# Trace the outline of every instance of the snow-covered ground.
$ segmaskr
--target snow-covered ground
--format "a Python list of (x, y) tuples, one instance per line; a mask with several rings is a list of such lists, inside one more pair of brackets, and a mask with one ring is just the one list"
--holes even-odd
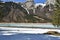
[(60, 33), (60, 29), (47, 29), (35, 28), (19, 28), (7, 27), (0, 27), (0, 34), (5, 35), (13, 35), (19, 33), (23, 33), (36, 34), (40, 34), (45, 33), (49, 31), (56, 31)]

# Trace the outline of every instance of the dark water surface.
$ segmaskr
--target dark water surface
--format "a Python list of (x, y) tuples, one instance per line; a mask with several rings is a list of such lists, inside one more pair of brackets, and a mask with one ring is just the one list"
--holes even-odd
[(60, 37), (55, 37), (42, 34), (16, 34), (14, 35), (0, 35), (0, 40), (60, 40)]

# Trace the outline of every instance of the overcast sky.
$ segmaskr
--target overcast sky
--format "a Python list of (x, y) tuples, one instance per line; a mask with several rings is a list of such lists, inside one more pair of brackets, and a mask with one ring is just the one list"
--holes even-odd
[[(46, 2), (46, 0), (34, 0), (35, 3), (42, 3)], [(9, 1), (20, 2), (25, 2), (25, 0), (2, 0), (5, 1)]]

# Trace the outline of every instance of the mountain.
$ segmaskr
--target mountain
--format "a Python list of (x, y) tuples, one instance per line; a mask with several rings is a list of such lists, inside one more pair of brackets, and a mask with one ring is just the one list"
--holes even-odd
[(24, 22), (25, 21), (24, 18), (27, 14), (27, 11), (22, 7), (20, 6), (22, 5), (12, 2), (7, 2), (3, 3), (0, 3), (1, 6), (0, 7), (1, 11), (0, 9), (0, 22)]
[(43, 18), (44, 19), (45, 19), (49, 20), (47, 19), (52, 20), (52, 17), (54, 9), (54, 5), (50, 4), (50, 6), (45, 4), (39, 3), (37, 3), (36, 6), (36, 15), (37, 15)]
[[(7, 2), (3, 3), (0, 3), (0, 22), (15, 23), (44, 23), (49, 22), (50, 19), (46, 17), (48, 16), (45, 15), (45, 11), (47, 8), (46, 6), (46, 9), (44, 9), (46, 4), (38, 3), (34, 5), (36, 6), (35, 11), (36, 11), (34, 15), (32, 12), (30, 12), (30, 13), (29, 15), (27, 11), (24, 7), (23, 8), (19, 2), (19, 4), (14, 2)], [(42, 9), (40, 8), (43, 7)], [(32, 9), (30, 10), (31, 11), (32, 11)], [(28, 11), (29, 11), (29, 10), (28, 10)]]

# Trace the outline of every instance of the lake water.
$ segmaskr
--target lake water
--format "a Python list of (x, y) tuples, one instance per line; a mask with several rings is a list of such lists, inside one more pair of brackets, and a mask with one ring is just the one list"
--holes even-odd
[(0, 40), (60, 40), (60, 37), (51, 36), (42, 34), (16, 34), (14, 35), (0, 35)]
[[(20, 27), (18, 28), (25, 27), (25, 28), (28, 27), (33, 27), (37, 28), (35, 27), (42, 28), (40, 27), (45, 28), (56, 28), (58, 27), (54, 27), (51, 23), (0, 23), (0, 27), (1, 26), (5, 27), (3, 26), (10, 27)], [(60, 28), (60, 27), (59, 26), (59, 28)]]

